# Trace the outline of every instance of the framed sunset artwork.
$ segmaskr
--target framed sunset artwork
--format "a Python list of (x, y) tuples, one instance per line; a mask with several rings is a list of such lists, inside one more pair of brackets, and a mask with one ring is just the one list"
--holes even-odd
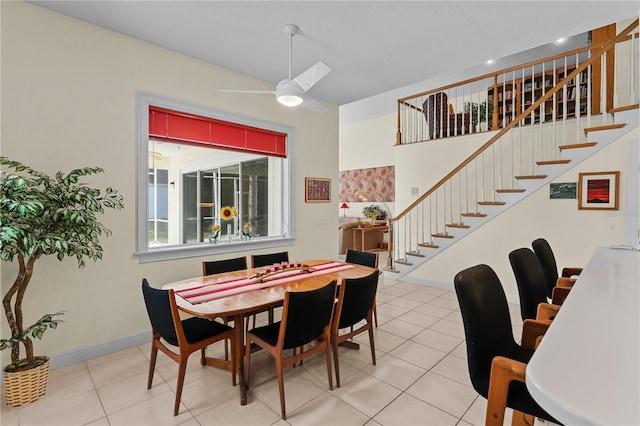
[(581, 210), (618, 210), (619, 206), (619, 171), (609, 171), (607, 172), (600, 172), (580, 173), (578, 183), (578, 208)]

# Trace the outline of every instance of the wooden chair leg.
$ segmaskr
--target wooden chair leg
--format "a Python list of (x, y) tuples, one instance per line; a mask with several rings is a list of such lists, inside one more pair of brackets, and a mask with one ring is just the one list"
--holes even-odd
[(369, 334), (370, 345), (372, 360), (373, 365), (377, 365), (376, 364), (375, 345), (374, 340), (373, 330), (371, 326), (371, 324), (369, 324), (368, 334)]
[(377, 305), (374, 299), (373, 313), (374, 321), (376, 329), (378, 326), (377, 308)]
[(329, 389), (333, 391), (333, 385), (331, 363), (331, 346), (328, 341), (327, 343), (326, 350), (325, 349), (326, 359), (326, 364), (328, 379), (329, 385)]
[(151, 348), (150, 360), (148, 377), (147, 389), (151, 389), (152, 385), (157, 357), (158, 348), (155, 345), (155, 340), (151, 342), (152, 347)]
[(249, 388), (250, 372), (250, 362), (251, 346), (251, 342), (248, 338), (245, 345), (245, 358), (244, 375), (245, 385), (247, 389)]
[[(226, 339), (225, 338), (224, 345), (224, 357), (225, 361), (228, 361), (229, 359), (229, 352), (228, 343)], [(227, 325), (228, 325), (230, 321), (226, 316), (224, 319), (224, 324)]]
[(286, 420), (285, 398), (284, 389), (284, 384), (283, 369), (282, 360), (281, 356), (276, 358), (277, 370), (277, 374), (279, 390), (281, 408), (282, 420)]
[(485, 423), (486, 426), (503, 426), (508, 392), (509, 375), (503, 369), (497, 368), (496, 361), (499, 357), (496, 357), (492, 363), (489, 387), (487, 402), (487, 409)]
[(235, 347), (234, 342), (230, 339), (225, 339), (224, 342), (225, 348), (227, 345), (227, 340), (229, 340), (229, 343), (232, 349), (231, 354), (231, 359), (229, 360), (231, 368), (232, 384), (232, 386), (236, 386), (237, 375), (238, 371), (237, 361), (238, 355), (235, 349)]
[(177, 383), (176, 391), (176, 395), (174, 407), (174, 416), (177, 416), (179, 409), (180, 402), (183, 385), (186, 371), (187, 363), (186, 359), (180, 362), (179, 365)]
[(332, 339), (332, 343), (334, 356), (334, 363), (336, 378), (336, 384), (337, 388), (340, 388), (340, 378), (339, 365), (338, 344), (337, 339)]
[(511, 425), (514, 426), (533, 426), (535, 422), (535, 416), (527, 414), (519, 411), (513, 410), (512, 416), (512, 420)]
[(525, 383), (525, 376), (526, 364), (500, 356), (497, 356), (492, 359), (487, 404), (487, 409), (485, 421), (485, 426), (502, 426), (504, 421), (509, 385), (511, 381), (515, 380)]

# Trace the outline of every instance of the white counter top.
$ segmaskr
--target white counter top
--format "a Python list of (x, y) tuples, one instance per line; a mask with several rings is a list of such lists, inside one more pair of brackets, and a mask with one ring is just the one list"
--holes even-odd
[(547, 411), (564, 424), (640, 425), (640, 251), (612, 248), (597, 248), (590, 259), (547, 333), (529, 363), (526, 373), (526, 384), (533, 398)]

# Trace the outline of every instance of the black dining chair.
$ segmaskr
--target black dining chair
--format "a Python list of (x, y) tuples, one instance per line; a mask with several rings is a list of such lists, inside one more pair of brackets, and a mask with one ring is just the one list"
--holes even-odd
[[(202, 270), (203, 276), (243, 270), (247, 269), (247, 261), (245, 256), (242, 257), (211, 261), (202, 261)], [(229, 353), (227, 344), (225, 342), (225, 360), (229, 360)], [(221, 320), (228, 325), (233, 319), (224, 316)], [(254, 326), (256, 318), (254, 313), (253, 318)]]
[[(152, 288), (146, 279), (142, 279), (142, 291), (147, 311), (152, 327), (152, 337), (147, 389), (151, 389), (154, 373), (158, 349), (179, 364), (174, 409), (174, 417), (178, 414), (188, 358), (194, 352), (200, 350), (201, 354), (200, 361), (203, 366), (208, 362), (204, 350), (210, 345), (222, 340), (230, 340), (231, 348), (235, 348), (235, 337), (234, 330), (226, 325), (213, 321), (196, 317), (181, 320), (173, 290), (163, 290)], [(233, 387), (236, 383), (236, 357), (235, 350), (231, 349), (231, 361), (216, 360), (212, 363), (231, 372)], [(169, 344), (178, 348), (178, 354), (164, 344), (163, 340)]]
[[(543, 269), (546, 286), (546, 293), (548, 298), (559, 302), (564, 299), (575, 282), (576, 281), (570, 277), (581, 274), (582, 268), (576, 267), (563, 267), (560, 277), (558, 274), (558, 268), (554, 254), (547, 240), (543, 238), (538, 238), (532, 242), (532, 247)], [(554, 289), (557, 289), (557, 294), (554, 298)]]
[[(283, 368), (322, 351), (325, 352), (329, 389), (333, 390), (331, 366), (330, 327), (334, 310), (337, 282), (333, 280), (321, 288), (307, 291), (285, 291), (282, 320), (278, 322), (249, 330), (246, 337), (245, 370), (246, 384), (248, 388), (250, 377), (250, 364), (251, 344), (254, 343), (273, 356), (276, 362), (277, 374), (280, 398), (282, 419), (286, 420)], [(292, 356), (285, 356), (284, 351), (292, 348)], [(311, 343), (315, 345), (302, 351), (303, 346)], [(296, 348), (301, 348), (299, 354)]]
[(357, 264), (374, 268), (378, 268), (378, 254), (374, 252), (366, 252), (349, 249), (347, 249), (345, 261), (348, 263)]
[(538, 259), (533, 251), (527, 248), (520, 248), (509, 253), (509, 259), (515, 278), (518, 290), (520, 304), (521, 316), (523, 320), (530, 319), (537, 319), (552, 320), (557, 314), (560, 306), (547, 303), (545, 279), (543, 271)]
[(241, 257), (221, 260), (209, 261), (202, 261), (202, 268), (203, 276), (235, 271), (247, 269), (247, 260), (245, 256)]
[[(365, 252), (349, 249), (347, 249), (345, 261), (348, 263), (356, 264), (370, 267), (374, 268), (378, 268), (378, 253)], [(373, 312), (374, 322), (376, 327), (378, 326), (377, 309), (374, 299), (374, 305)]]
[(275, 263), (288, 262), (289, 260), (288, 251), (284, 251), (286, 252), (272, 253), (260, 255), (251, 255), (251, 262), (252, 268), (267, 266), (271, 265)]
[(525, 384), (525, 373), (527, 364), (534, 352), (535, 341), (547, 330), (550, 321), (525, 320), (523, 326), (522, 345), (518, 345), (514, 340), (506, 296), (500, 281), (494, 271), (488, 265), (478, 265), (459, 272), (454, 279), (454, 285), (462, 316), (465, 333), (469, 374), (474, 389), (487, 400), (486, 426), (503, 426), (506, 407), (514, 409), (514, 424), (524, 420), (524, 413), (556, 423), (560, 423), (538, 405), (529, 393)]
[[(376, 365), (375, 347), (372, 321), (379, 274), (377, 270), (369, 275), (361, 278), (344, 279), (340, 286), (337, 303), (331, 328), (331, 341), (333, 348), (337, 387), (340, 387), (339, 353), (338, 348), (339, 344), (360, 334), (368, 332), (373, 366)], [(365, 322), (354, 330), (354, 326), (364, 321)], [(346, 328), (350, 328), (349, 332), (339, 333)]]
[[(252, 268), (274, 265), (275, 263), (288, 262), (289, 258), (288, 251), (283, 252), (279, 252), (260, 255), (251, 255), (251, 264)], [(268, 323), (271, 324), (274, 322), (274, 308), (269, 308), (267, 312), (268, 318)], [(255, 328), (256, 322), (256, 318), (254, 315), (253, 325)]]

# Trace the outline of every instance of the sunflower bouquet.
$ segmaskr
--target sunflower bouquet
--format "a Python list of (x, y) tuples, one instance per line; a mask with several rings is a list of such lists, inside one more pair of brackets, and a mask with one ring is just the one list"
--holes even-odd
[(210, 243), (217, 243), (217, 240), (219, 236), (220, 230), (221, 229), (220, 225), (215, 225), (211, 227), (212, 234), (209, 238)]
[(235, 217), (238, 217), (238, 212), (236, 208), (236, 207), (225, 206), (221, 208), (220, 212), (220, 216), (222, 220), (226, 220), (227, 221), (231, 220)]
[(246, 239), (247, 241), (251, 239), (252, 235), (251, 234), (251, 225), (250, 223), (246, 223), (244, 226), (242, 232), (241, 230), (242, 237)]

